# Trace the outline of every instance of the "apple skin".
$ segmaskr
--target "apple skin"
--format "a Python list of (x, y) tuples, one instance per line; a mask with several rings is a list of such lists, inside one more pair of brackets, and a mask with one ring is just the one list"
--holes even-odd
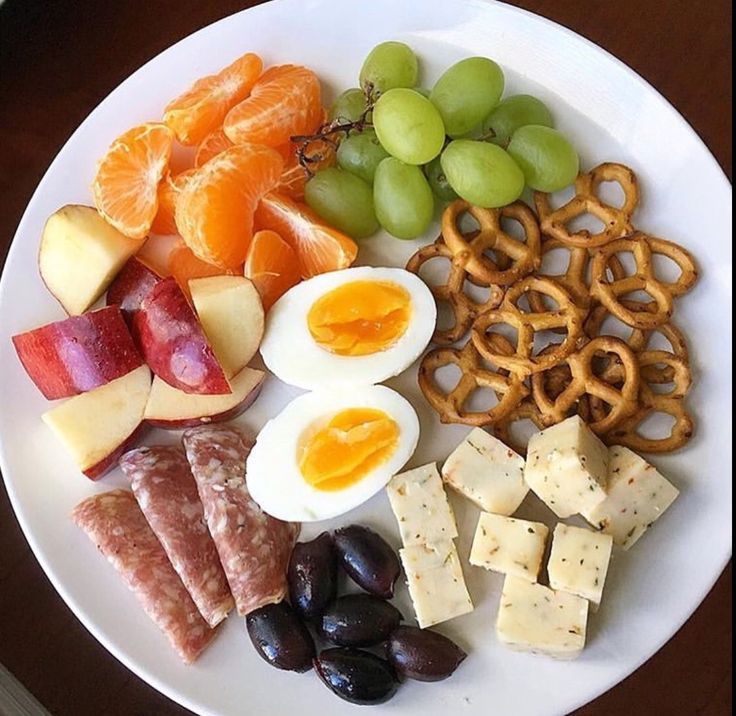
[(199, 323), (197, 317), (174, 278), (170, 277), (159, 281), (143, 301), (140, 309), (132, 315), (132, 325), (133, 335), (142, 351), (145, 360), (153, 372), (170, 385), (186, 393), (207, 394), (230, 394), (232, 390), (217, 358)]
[(150, 269), (142, 262), (135, 257), (131, 257), (109, 287), (106, 298), (106, 305), (119, 305), (124, 317), (129, 322), (132, 313), (139, 310), (144, 299), (151, 291), (156, 284), (162, 280), (160, 276)]
[(149, 430), (149, 426), (146, 422), (142, 422), (126, 440), (122, 443), (112, 452), (97, 463), (83, 470), (83, 474), (92, 481), (98, 480), (119, 464), (117, 463), (124, 453), (135, 447)]
[(13, 343), (19, 358), (28, 375), (44, 396), (50, 400), (73, 396), (94, 389), (128, 373), (141, 365), (143, 360), (132, 338), (119, 307), (110, 306), (95, 311), (61, 320), (12, 337)]
[[(234, 393), (230, 396), (196, 396), (178, 391), (165, 384), (156, 383), (162, 379), (155, 377), (144, 416), (145, 421), (152, 426), (167, 430), (178, 430), (211, 423), (228, 421), (237, 417), (250, 407), (258, 397), (266, 377), (264, 372), (245, 367), (231, 382)], [(154, 414), (157, 410), (162, 410), (158, 418)], [(179, 413), (177, 418), (172, 417), (173, 413)], [(168, 417), (160, 417), (164, 412)]]

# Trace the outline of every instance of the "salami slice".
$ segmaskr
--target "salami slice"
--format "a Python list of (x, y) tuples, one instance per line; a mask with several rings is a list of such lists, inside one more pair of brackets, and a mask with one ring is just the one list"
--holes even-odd
[(217, 632), (209, 627), (201, 615), (179, 577), (172, 567), (162, 546), (149, 526), (132, 493), (126, 490), (115, 490), (86, 499), (73, 510), (72, 519), (92, 540), (134, 593), (148, 615), (166, 635), (185, 663), (192, 663), (212, 640)]
[(161, 543), (171, 563), (205, 620), (212, 628), (222, 621), (235, 605), (214, 543), (206, 525), (196, 483), (190, 471), (186, 456), (181, 447), (157, 446), (139, 448), (126, 453), (120, 461), (121, 468), (130, 479), (133, 493), (149, 525)]
[(239, 613), (245, 615), (262, 606), (281, 601), (287, 593), (286, 572), (290, 555), (301, 525), (280, 521), (266, 514), (250, 497), (245, 481), (245, 462), (253, 443), (235, 428), (224, 426), (201, 426), (184, 433), (183, 441), (192, 472), (196, 480), (208, 527), (216, 546)]

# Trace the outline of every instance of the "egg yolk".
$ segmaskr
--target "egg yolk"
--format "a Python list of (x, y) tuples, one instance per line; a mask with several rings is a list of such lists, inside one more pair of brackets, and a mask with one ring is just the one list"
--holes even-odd
[(353, 485), (374, 469), (390, 458), (398, 444), (399, 428), (396, 422), (383, 411), (369, 408), (350, 408), (342, 411), (333, 416), (328, 423), (310, 431), (299, 443), (299, 467), (306, 482), (317, 489), (327, 491), (337, 491)]
[(325, 294), (312, 305), (307, 318), (308, 327), (313, 338), (321, 347), (335, 354), (349, 356), (361, 356), (380, 352), (392, 346), (406, 332), (411, 316), (411, 296), (407, 290), (396, 283), (364, 280), (346, 283)]

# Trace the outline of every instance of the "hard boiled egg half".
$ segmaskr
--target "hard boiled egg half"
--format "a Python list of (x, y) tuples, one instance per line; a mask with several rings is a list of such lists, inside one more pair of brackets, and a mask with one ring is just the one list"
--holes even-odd
[(411, 404), (396, 392), (384, 386), (354, 386), (307, 393), (295, 399), (278, 415), (263, 427), (248, 458), (246, 470), (247, 487), (252, 497), (266, 513), (286, 521), (317, 521), (331, 518), (353, 509), (381, 490), (412, 456), (419, 438), (419, 421)]
[(284, 382), (307, 390), (352, 385), (373, 385), (399, 374), (417, 359), (430, 341), (436, 322), (436, 305), (431, 292), (424, 282), (415, 275), (402, 269), (358, 267), (319, 275), (292, 287), (271, 309), (260, 350), (267, 367)]

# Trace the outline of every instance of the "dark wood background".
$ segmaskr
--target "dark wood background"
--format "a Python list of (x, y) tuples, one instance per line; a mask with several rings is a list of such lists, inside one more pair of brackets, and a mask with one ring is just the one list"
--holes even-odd
[[(0, 263), (4, 257), (27, 201), (61, 145), (104, 96), (139, 66), (176, 41), (207, 24), (257, 2), (217, 0), (124, 0), (120, 2), (40, 0), (7, 0), (0, 8)], [(730, 178), (732, 169), (732, 101), (731, 4), (728, 0), (615, 0), (525, 0), (515, 3), (572, 28), (624, 60), (665, 95), (701, 135)], [(174, 716), (188, 713), (143, 683), (106, 652), (81, 626), (52, 588), (31, 553), (16, 522), (4, 490), (0, 488), (0, 660), (56, 716), (138, 715)], [(719, 716), (731, 713), (732, 574), (730, 565), (707, 599), (671, 642), (636, 673), (602, 697), (577, 712), (577, 716), (690, 714)]]

